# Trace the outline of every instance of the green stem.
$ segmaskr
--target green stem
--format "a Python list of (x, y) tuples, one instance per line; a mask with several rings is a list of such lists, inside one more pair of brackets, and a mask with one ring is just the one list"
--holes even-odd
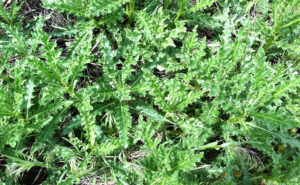
[(177, 15), (177, 16), (174, 21), (175, 22), (179, 19), (182, 14), (182, 10), (180, 9)]
[(130, 0), (128, 7), (128, 17), (129, 19), (128, 24), (131, 24), (133, 20), (133, 15), (135, 7), (134, 6), (134, 0)]
[(170, 3), (170, 0), (164, 0), (163, 5), (163, 9), (167, 9)]
[(275, 40), (275, 36), (273, 36), (277, 33), (273, 33), (275, 34), (272, 34), (266, 43), (264, 47), (264, 52), (266, 53), (271, 46), (274, 40)]

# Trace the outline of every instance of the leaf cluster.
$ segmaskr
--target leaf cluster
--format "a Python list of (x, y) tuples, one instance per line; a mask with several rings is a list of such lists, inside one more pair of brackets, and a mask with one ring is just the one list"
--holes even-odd
[(48, 30), (52, 14), (29, 17), (21, 11), (27, 6), (16, 1), (6, 10), (0, 3), (0, 183), (11, 184), (66, 184), (95, 183), (138, 184), (226, 184), (295, 183), (299, 180), (300, 147), (299, 134), (300, 117), (299, 36), (299, 0), (267, 1), (228, 0), (224, 1), (210, 0), (147, 0), (143, 1), (129, 0), (43, 0), (43, 9), (66, 18), (67, 25), (60, 27), (54, 26)]

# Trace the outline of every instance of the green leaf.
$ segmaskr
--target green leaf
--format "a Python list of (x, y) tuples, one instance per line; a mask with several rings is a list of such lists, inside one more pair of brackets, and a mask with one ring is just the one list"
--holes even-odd
[(43, 5), (47, 8), (54, 9), (61, 12), (64, 11), (67, 13), (71, 13), (75, 15), (80, 15), (85, 16), (86, 11), (85, 11), (87, 6), (91, 3), (89, 2), (84, 2), (81, 0), (74, 0), (70, 1), (64, 0), (43, 0)]
[(146, 40), (150, 41), (151, 40), (153, 39), (153, 36), (152, 36), (150, 28), (151, 22), (150, 22), (151, 20), (149, 16), (148, 14), (147, 16), (147, 14), (143, 12), (138, 12), (140, 13), (135, 13), (135, 14), (140, 21), (138, 22), (142, 22), (141, 23), (140, 27), (143, 27), (144, 28), (143, 32), (145, 36)]
[(280, 26), (277, 30), (279, 31), (288, 27), (299, 22), (300, 22), (300, 16), (297, 17), (282, 24), (282, 26)]
[(31, 61), (39, 70), (43, 72), (43, 76), (44, 75), (51, 79), (51, 80), (55, 80), (55, 81), (60, 83), (62, 82), (61, 77), (61, 75), (56, 73), (56, 72), (53, 71), (43, 63), (40, 59), (34, 58), (35, 59), (30, 59), (30, 63)]
[(202, 0), (196, 0), (196, 5), (195, 5), (191, 8), (186, 11), (189, 12), (194, 12), (205, 9), (208, 7), (212, 6), (213, 3), (217, 1), (218, 0), (204, 0), (206, 1)]
[(287, 81), (289, 82), (285, 83), (279, 87), (277, 89), (274, 93), (273, 97), (274, 99), (279, 98), (287, 91), (292, 89), (295, 88), (295, 87), (300, 85), (300, 77), (295, 77), (297, 78), (291, 81)]
[(36, 139), (35, 145), (40, 145), (52, 139), (53, 139), (54, 131), (58, 128), (58, 124), (63, 118), (66, 114), (67, 112), (67, 108), (69, 107), (65, 107), (62, 111), (59, 112), (55, 115), (54, 116), (50, 122), (37, 134)]
[(139, 105), (141, 106), (137, 106), (136, 109), (137, 110), (142, 114), (143, 114), (152, 119), (159, 122), (167, 122), (172, 123), (172, 122), (165, 118), (154, 109), (148, 106), (144, 105)]
[(124, 103), (122, 102), (120, 102), (118, 107), (116, 107), (115, 112), (116, 125), (119, 132), (120, 137), (124, 148), (127, 148), (128, 146), (128, 131), (131, 126), (131, 121), (132, 119), (129, 112), (129, 108), (128, 105), (124, 105)]
[[(3, 116), (11, 116), (16, 117), (21, 119), (22, 117), (23, 119), (22, 115), (17, 115), (14, 111), (12, 105), (12, 103), (10, 100), (9, 103), (4, 101), (5, 100), (1, 100), (0, 103), (0, 115)], [(11, 104), (9, 104), (10, 102)]]
[(299, 122), (286, 118), (286, 119), (283, 118), (278, 115), (274, 114), (266, 113), (253, 113), (250, 115), (254, 116), (254, 117), (267, 122), (271, 124), (275, 124), (276, 123), (286, 125), (292, 126), (293, 128), (299, 126)]
[(10, 19), (9, 16), (6, 11), (3, 7), (3, 3), (1, 0), (0, 5), (0, 14), (3, 19), (4, 17), (4, 20), (8, 23), (10, 23)]
[(278, 4), (278, 0), (274, 0), (272, 6), (273, 4), (273, 14), (274, 26), (277, 26), (278, 12), (278, 8), (277, 10)]
[(63, 130), (62, 133), (62, 135), (66, 135), (71, 132), (74, 128), (76, 128), (81, 125), (81, 117), (75, 117), (77, 118), (73, 118)]
[(84, 51), (80, 51), (84, 48), (86, 51), (86, 47), (87, 43), (83, 44), (85, 42), (89, 42), (91, 38), (91, 35), (93, 27), (94, 27), (92, 22), (88, 22), (86, 27), (83, 33), (80, 34), (78, 38), (77, 36), (75, 41), (71, 46), (71, 47), (68, 51), (68, 53), (66, 59), (70, 59), (74, 57), (75, 55), (76, 54), (80, 55)]
[(33, 84), (32, 80), (29, 80), (27, 85), (26, 86), (26, 94), (25, 98), (26, 104), (26, 115), (27, 119), (28, 117), (29, 110), (32, 105), (31, 99), (32, 100), (34, 96), (33, 95), (35, 85)]

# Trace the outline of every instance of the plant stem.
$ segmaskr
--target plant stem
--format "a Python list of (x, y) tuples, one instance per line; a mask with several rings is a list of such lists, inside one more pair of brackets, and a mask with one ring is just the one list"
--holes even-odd
[(170, 0), (164, 0), (163, 5), (163, 9), (167, 9), (170, 3)]
[(128, 7), (129, 10), (128, 13), (129, 20), (128, 23), (131, 24), (133, 20), (133, 15), (135, 7), (134, 6), (134, 0), (130, 0)]
[(273, 33), (275, 34), (272, 34), (266, 43), (264, 47), (264, 52), (266, 53), (272, 44), (275, 38), (275, 36), (273, 36), (277, 33)]
[(182, 14), (182, 10), (180, 9), (177, 15), (177, 16), (174, 21), (175, 22), (179, 19)]

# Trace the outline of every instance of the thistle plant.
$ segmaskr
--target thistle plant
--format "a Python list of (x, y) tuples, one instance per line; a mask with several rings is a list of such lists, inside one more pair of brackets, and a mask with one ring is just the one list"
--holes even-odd
[[(27, 1), (23, 3), (15, 0), (11, 5), (5, 7), (0, 3), (0, 184), (183, 184), (227, 184), (298, 183), (300, 155), (299, 127), (300, 123), (299, 94), (300, 87), (299, 68), (299, 1), (263, 1), (171, 0), (147, 0), (143, 1), (125, 0), (44, 0), (38, 3)], [(60, 17), (64, 24), (57, 24), (56, 16)]]

